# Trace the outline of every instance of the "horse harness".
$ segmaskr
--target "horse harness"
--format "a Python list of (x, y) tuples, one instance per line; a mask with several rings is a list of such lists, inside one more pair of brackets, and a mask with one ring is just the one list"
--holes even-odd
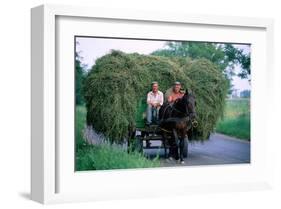
[[(168, 108), (169, 107), (173, 108), (172, 109), (169, 115), (170, 118), (174, 109), (176, 111), (178, 112), (186, 115), (185, 119), (186, 118), (190, 118), (189, 117), (190, 112), (189, 114), (187, 109), (186, 113), (184, 113), (176, 108), (175, 109), (174, 104), (172, 105), (170, 104), (166, 106), (163, 113), (163, 115), (164, 117), (166, 112)], [(198, 123), (195, 119), (191, 121), (192, 126), (190, 127), (192, 128), (196, 128), (198, 125)], [(172, 131), (167, 130), (163, 128), (159, 128), (162, 130), (169, 133), (172, 133)], [(159, 122), (161, 122), (165, 119), (161, 119), (161, 121)]]

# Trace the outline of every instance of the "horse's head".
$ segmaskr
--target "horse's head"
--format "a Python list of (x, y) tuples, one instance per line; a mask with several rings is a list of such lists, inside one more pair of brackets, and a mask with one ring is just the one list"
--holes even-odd
[(195, 96), (193, 92), (187, 89), (183, 97), (185, 104), (186, 109), (186, 113), (189, 115), (192, 121), (195, 120), (196, 116), (196, 101)]

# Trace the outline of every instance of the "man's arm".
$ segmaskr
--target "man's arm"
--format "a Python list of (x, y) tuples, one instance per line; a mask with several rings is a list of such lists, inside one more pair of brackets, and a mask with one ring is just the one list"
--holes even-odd
[(151, 105), (150, 95), (150, 91), (147, 95), (147, 104), (150, 105)]
[(172, 95), (168, 96), (168, 101), (170, 104), (173, 100), (173, 97), (171, 96)]

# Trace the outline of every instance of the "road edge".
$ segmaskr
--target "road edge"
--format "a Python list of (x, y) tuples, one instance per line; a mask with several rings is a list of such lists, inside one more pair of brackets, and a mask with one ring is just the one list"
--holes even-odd
[(214, 132), (210, 135), (215, 135), (213, 134), (217, 135), (222, 136), (225, 138), (229, 140), (237, 141), (245, 143), (250, 144), (250, 142), (251, 141), (245, 140), (231, 136), (227, 135), (217, 132)]

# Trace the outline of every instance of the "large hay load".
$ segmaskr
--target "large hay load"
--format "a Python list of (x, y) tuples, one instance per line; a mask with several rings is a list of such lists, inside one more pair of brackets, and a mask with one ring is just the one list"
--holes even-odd
[(128, 135), (128, 127), (135, 125), (137, 109), (140, 102), (145, 98), (148, 91), (150, 90), (152, 81), (158, 81), (160, 90), (164, 92), (176, 81), (180, 81), (183, 85), (183, 88), (187, 88), (192, 89), (196, 96), (198, 120), (199, 124), (197, 131), (199, 139), (203, 140), (208, 138), (209, 134), (214, 128), (219, 117), (222, 116), (227, 90), (227, 80), (220, 70), (213, 64), (209, 61), (205, 59), (191, 60), (187, 58), (170, 58), (155, 56), (140, 55), (136, 53), (128, 54), (118, 51), (114, 51), (96, 60), (96, 63), (88, 74), (84, 84), (84, 93), (87, 111), (87, 121), (88, 125), (92, 125), (96, 131), (102, 133), (111, 140), (117, 142), (123, 141)]

